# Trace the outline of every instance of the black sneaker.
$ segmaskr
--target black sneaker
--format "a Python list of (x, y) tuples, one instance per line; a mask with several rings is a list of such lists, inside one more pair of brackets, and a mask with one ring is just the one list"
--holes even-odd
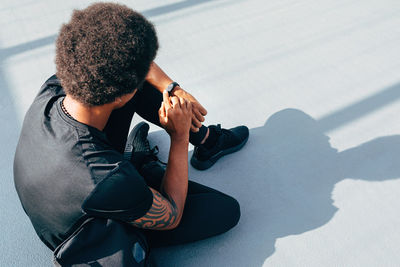
[(248, 139), (249, 135), (249, 129), (245, 126), (239, 126), (228, 130), (226, 129), (221, 129), (220, 123), (216, 126), (209, 126), (210, 130), (216, 130), (218, 137), (216, 143), (212, 148), (208, 149), (203, 145), (197, 146), (195, 148), (190, 162), (193, 167), (199, 170), (204, 170), (210, 168), (220, 158), (225, 155), (235, 152), (239, 150), (244, 146)]
[(156, 146), (151, 150), (149, 142), (147, 138), (149, 129), (149, 125), (144, 122), (140, 122), (133, 128), (128, 137), (127, 140), (124, 152), (124, 159), (131, 161), (134, 166), (139, 170), (143, 164), (145, 164), (151, 161), (159, 161), (156, 155), (158, 152), (158, 147)]

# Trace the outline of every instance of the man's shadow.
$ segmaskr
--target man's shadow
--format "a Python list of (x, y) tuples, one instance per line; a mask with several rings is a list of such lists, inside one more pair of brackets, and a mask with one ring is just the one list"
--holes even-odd
[(274, 253), (276, 240), (283, 237), (300, 234), (320, 227), (329, 222), (339, 209), (333, 204), (332, 194), (335, 184), (347, 178), (371, 181), (379, 181), (400, 178), (400, 135), (381, 137), (341, 152), (331, 146), (329, 140), (316, 120), (299, 110), (285, 109), (272, 115), (262, 127), (251, 129), (249, 142), (242, 151), (222, 159), (207, 172), (190, 171), (191, 177), (197, 177), (195, 180), (209, 186), (214, 187), (237, 198), (241, 205), (242, 217), (238, 226), (226, 234), (192, 244), (160, 250), (155, 253), (165, 266), (260, 266)]

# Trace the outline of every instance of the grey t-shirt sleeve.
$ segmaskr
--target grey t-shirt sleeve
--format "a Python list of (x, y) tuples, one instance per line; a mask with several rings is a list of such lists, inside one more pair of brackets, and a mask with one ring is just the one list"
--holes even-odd
[(38, 93), (37, 97), (40, 97), (46, 96), (44, 97), (53, 96), (65, 95), (65, 92), (61, 85), (61, 84), (60, 80), (55, 76), (57, 75), (52, 75), (51, 77), (46, 80), (46, 81), (41, 87)]
[(152, 205), (153, 199), (153, 194), (141, 176), (133, 166), (128, 162), (124, 161), (119, 163), (117, 167), (105, 178), (100, 182), (96, 186), (83, 203), (82, 208), (87, 214), (93, 216), (120, 220), (129, 222), (137, 219), (145, 215)]

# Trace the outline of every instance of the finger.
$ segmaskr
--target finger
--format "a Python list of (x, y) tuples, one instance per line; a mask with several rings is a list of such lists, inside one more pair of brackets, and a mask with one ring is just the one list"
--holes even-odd
[(193, 114), (192, 116), (192, 125), (193, 125), (198, 128), (199, 128), (203, 125), (202, 124)]
[(208, 112), (207, 111), (199, 102), (198, 104), (198, 108), (200, 112), (203, 116), (206, 116)]
[(195, 116), (197, 119), (198, 120), (201, 122), (204, 122), (205, 118), (204, 120), (204, 117), (198, 109), (194, 110), (193, 111), (193, 112)]
[(164, 90), (163, 93), (163, 102), (165, 106), (166, 111), (167, 110), (171, 108), (172, 108), (171, 105), (169, 97), (169, 95), (168, 91)]
[(193, 107), (192, 103), (190, 101), (186, 101), (186, 105), (188, 110), (191, 111), (192, 111), (192, 107)]
[(180, 101), (178, 97), (173, 96), (173, 97), (170, 98), (172, 105), (173, 108), (178, 107), (180, 107)]
[(183, 107), (184, 106), (188, 113), (192, 113), (192, 103), (189, 101), (185, 99), (184, 100), (185, 103), (180, 105)]
[(199, 131), (199, 128), (195, 127), (196, 126), (191, 125), (191, 131), (195, 133)]
[(181, 98), (179, 97), (180, 106), (183, 108), (185, 108), (183, 107), (187, 108), (186, 100), (183, 98)]
[(166, 117), (165, 109), (165, 105), (163, 101), (161, 105), (159, 112), (160, 110), (160, 116), (165, 117)]

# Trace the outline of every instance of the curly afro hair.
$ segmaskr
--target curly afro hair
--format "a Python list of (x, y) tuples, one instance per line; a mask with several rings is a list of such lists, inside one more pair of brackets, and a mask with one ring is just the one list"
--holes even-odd
[(96, 3), (83, 10), (74, 10), (70, 22), (62, 26), (56, 42), (56, 60), (57, 76), (60, 80), (65, 92), (81, 103), (91, 106), (101, 105), (112, 102), (118, 97), (131, 92), (140, 87), (148, 72), (151, 63), (155, 58), (158, 48), (158, 41), (154, 27), (145, 17), (124, 5), (109, 3)]

